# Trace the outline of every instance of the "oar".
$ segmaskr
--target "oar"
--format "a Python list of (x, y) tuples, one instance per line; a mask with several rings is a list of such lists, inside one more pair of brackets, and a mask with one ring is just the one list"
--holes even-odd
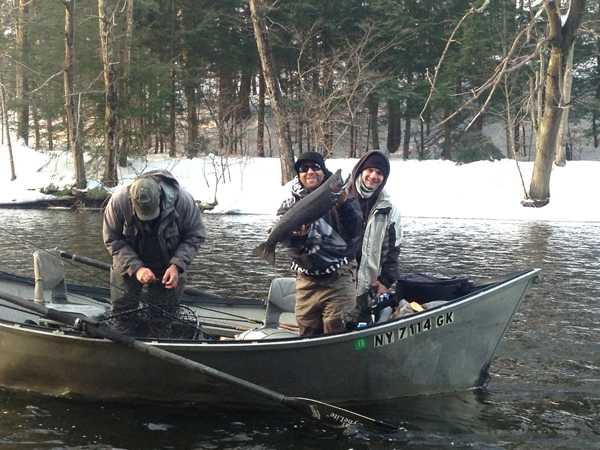
[[(194, 287), (186, 286), (184, 289), (184, 293), (190, 296), (208, 300), (226, 300), (230, 302), (241, 303), (246, 303), (252, 305), (257, 305), (261, 303), (260, 300), (244, 298), (227, 298), (219, 296), (218, 295), (203, 291)], [(104, 270), (110, 271), (111, 267), (111, 264), (87, 257), (82, 256), (59, 250), (60, 255), (62, 258), (67, 259)]]
[(343, 428), (355, 425), (361, 425), (378, 432), (388, 433), (398, 431), (397, 427), (342, 408), (312, 399), (297, 397), (289, 397), (277, 392), (252, 383), (197, 362), (180, 356), (137, 340), (132, 337), (119, 333), (89, 318), (71, 313), (59, 311), (7, 293), (0, 292), (0, 299), (37, 313), (50, 319), (73, 327), (97, 338), (104, 338), (129, 347), (157, 358), (200, 373), (257, 395), (282, 404), (296, 411), (314, 421), (336, 428)]
[(66, 252), (59, 250), (60, 256), (63, 258), (72, 260), (77, 262), (108, 271), (111, 269), (111, 264), (106, 263), (101, 261), (86, 257)]

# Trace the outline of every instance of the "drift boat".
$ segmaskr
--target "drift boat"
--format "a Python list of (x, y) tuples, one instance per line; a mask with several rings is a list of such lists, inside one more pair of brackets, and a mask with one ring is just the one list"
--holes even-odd
[[(238, 340), (227, 333), (215, 337), (216, 326), (192, 339), (142, 340), (150, 345), (288, 396), (309, 396), (322, 401), (342, 404), (373, 402), (403, 397), (436, 394), (480, 387), (487, 381), (490, 364), (530, 285), (539, 280), (539, 269), (530, 269), (497, 279), (480, 282), (469, 282), (467, 292), (460, 296), (418, 313), (369, 325), (350, 332), (303, 338), (287, 326), (283, 328), (272, 318), (289, 309), (289, 301), (271, 291), (269, 300), (266, 325)], [(261, 398), (216, 379), (190, 371), (108, 340), (91, 337), (76, 329), (55, 322), (0, 299), (0, 387), (50, 394), (103, 399), (129, 399), (247, 403), (262, 402)], [(106, 308), (107, 291), (75, 285), (48, 288), (45, 280), (40, 280), (38, 267), (34, 281), (8, 274), (0, 275), (0, 297), (17, 296), (65, 311), (92, 317), (101, 316)], [(440, 298), (425, 298), (418, 301), (425, 303)], [(220, 305), (224, 312), (228, 305)]]

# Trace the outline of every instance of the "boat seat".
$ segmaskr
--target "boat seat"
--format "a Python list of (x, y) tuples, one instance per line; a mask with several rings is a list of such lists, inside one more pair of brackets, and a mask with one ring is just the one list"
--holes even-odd
[[(38, 251), (33, 254), (35, 283), (34, 292), (34, 301), (37, 303), (44, 303), (49, 307), (65, 312), (83, 315), (89, 317), (102, 317), (106, 312), (106, 308), (92, 304), (80, 303), (74, 303), (68, 299), (64, 273), (64, 264), (57, 249), (47, 250)], [(46, 303), (45, 292), (50, 290), (50, 301)], [(53, 321), (44, 319), (45, 323), (54, 323)]]
[(235, 338), (241, 340), (255, 340), (278, 339), (294, 337), (298, 337), (299, 333), (290, 329), (280, 327), (280, 316), (284, 313), (294, 313), (295, 309), (296, 278), (277, 278), (272, 281), (267, 298), (267, 303), (265, 325), (256, 329), (243, 332)]
[(279, 320), (282, 313), (291, 313), (295, 312), (296, 278), (290, 277), (288, 278), (277, 278), (272, 281), (267, 298), (267, 303), (265, 323), (265, 327), (277, 327), (279, 324)]
[(67, 303), (66, 287), (64, 275), (64, 264), (57, 249), (50, 250), (37, 251), (33, 254), (35, 283), (34, 294), (34, 301), (38, 303), (44, 303), (45, 300), (44, 295), (44, 290), (51, 290), (51, 303)]

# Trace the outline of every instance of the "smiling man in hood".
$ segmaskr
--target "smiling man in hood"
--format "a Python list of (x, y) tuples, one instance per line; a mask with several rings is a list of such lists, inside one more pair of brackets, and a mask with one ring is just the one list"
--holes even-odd
[(363, 214), (364, 224), (364, 231), (357, 239), (358, 248), (357, 257), (358, 266), (357, 279), (357, 307), (353, 313), (360, 316), (360, 321), (370, 321), (370, 315), (364, 315), (360, 313), (363, 307), (370, 307), (372, 299), (368, 298), (368, 292), (371, 287), (376, 287), (377, 291), (374, 298), (386, 293), (391, 286), (399, 279), (399, 257), (402, 234), (401, 216), (398, 208), (391, 200), (385, 188), (390, 172), (390, 165), (388, 157), (380, 151), (374, 150), (364, 155), (355, 166), (352, 172), (352, 184), (349, 193), (357, 197)]

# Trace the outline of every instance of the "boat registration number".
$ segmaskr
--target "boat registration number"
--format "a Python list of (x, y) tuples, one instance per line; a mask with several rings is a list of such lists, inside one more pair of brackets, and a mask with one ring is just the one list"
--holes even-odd
[[(427, 332), (435, 328), (440, 328), (454, 323), (455, 317), (454, 310), (440, 315), (409, 324), (398, 329), (379, 334), (373, 336), (373, 343), (374, 347), (379, 347), (391, 344), (398, 341), (423, 333)], [(368, 348), (367, 338), (359, 338), (355, 340), (355, 349)]]

